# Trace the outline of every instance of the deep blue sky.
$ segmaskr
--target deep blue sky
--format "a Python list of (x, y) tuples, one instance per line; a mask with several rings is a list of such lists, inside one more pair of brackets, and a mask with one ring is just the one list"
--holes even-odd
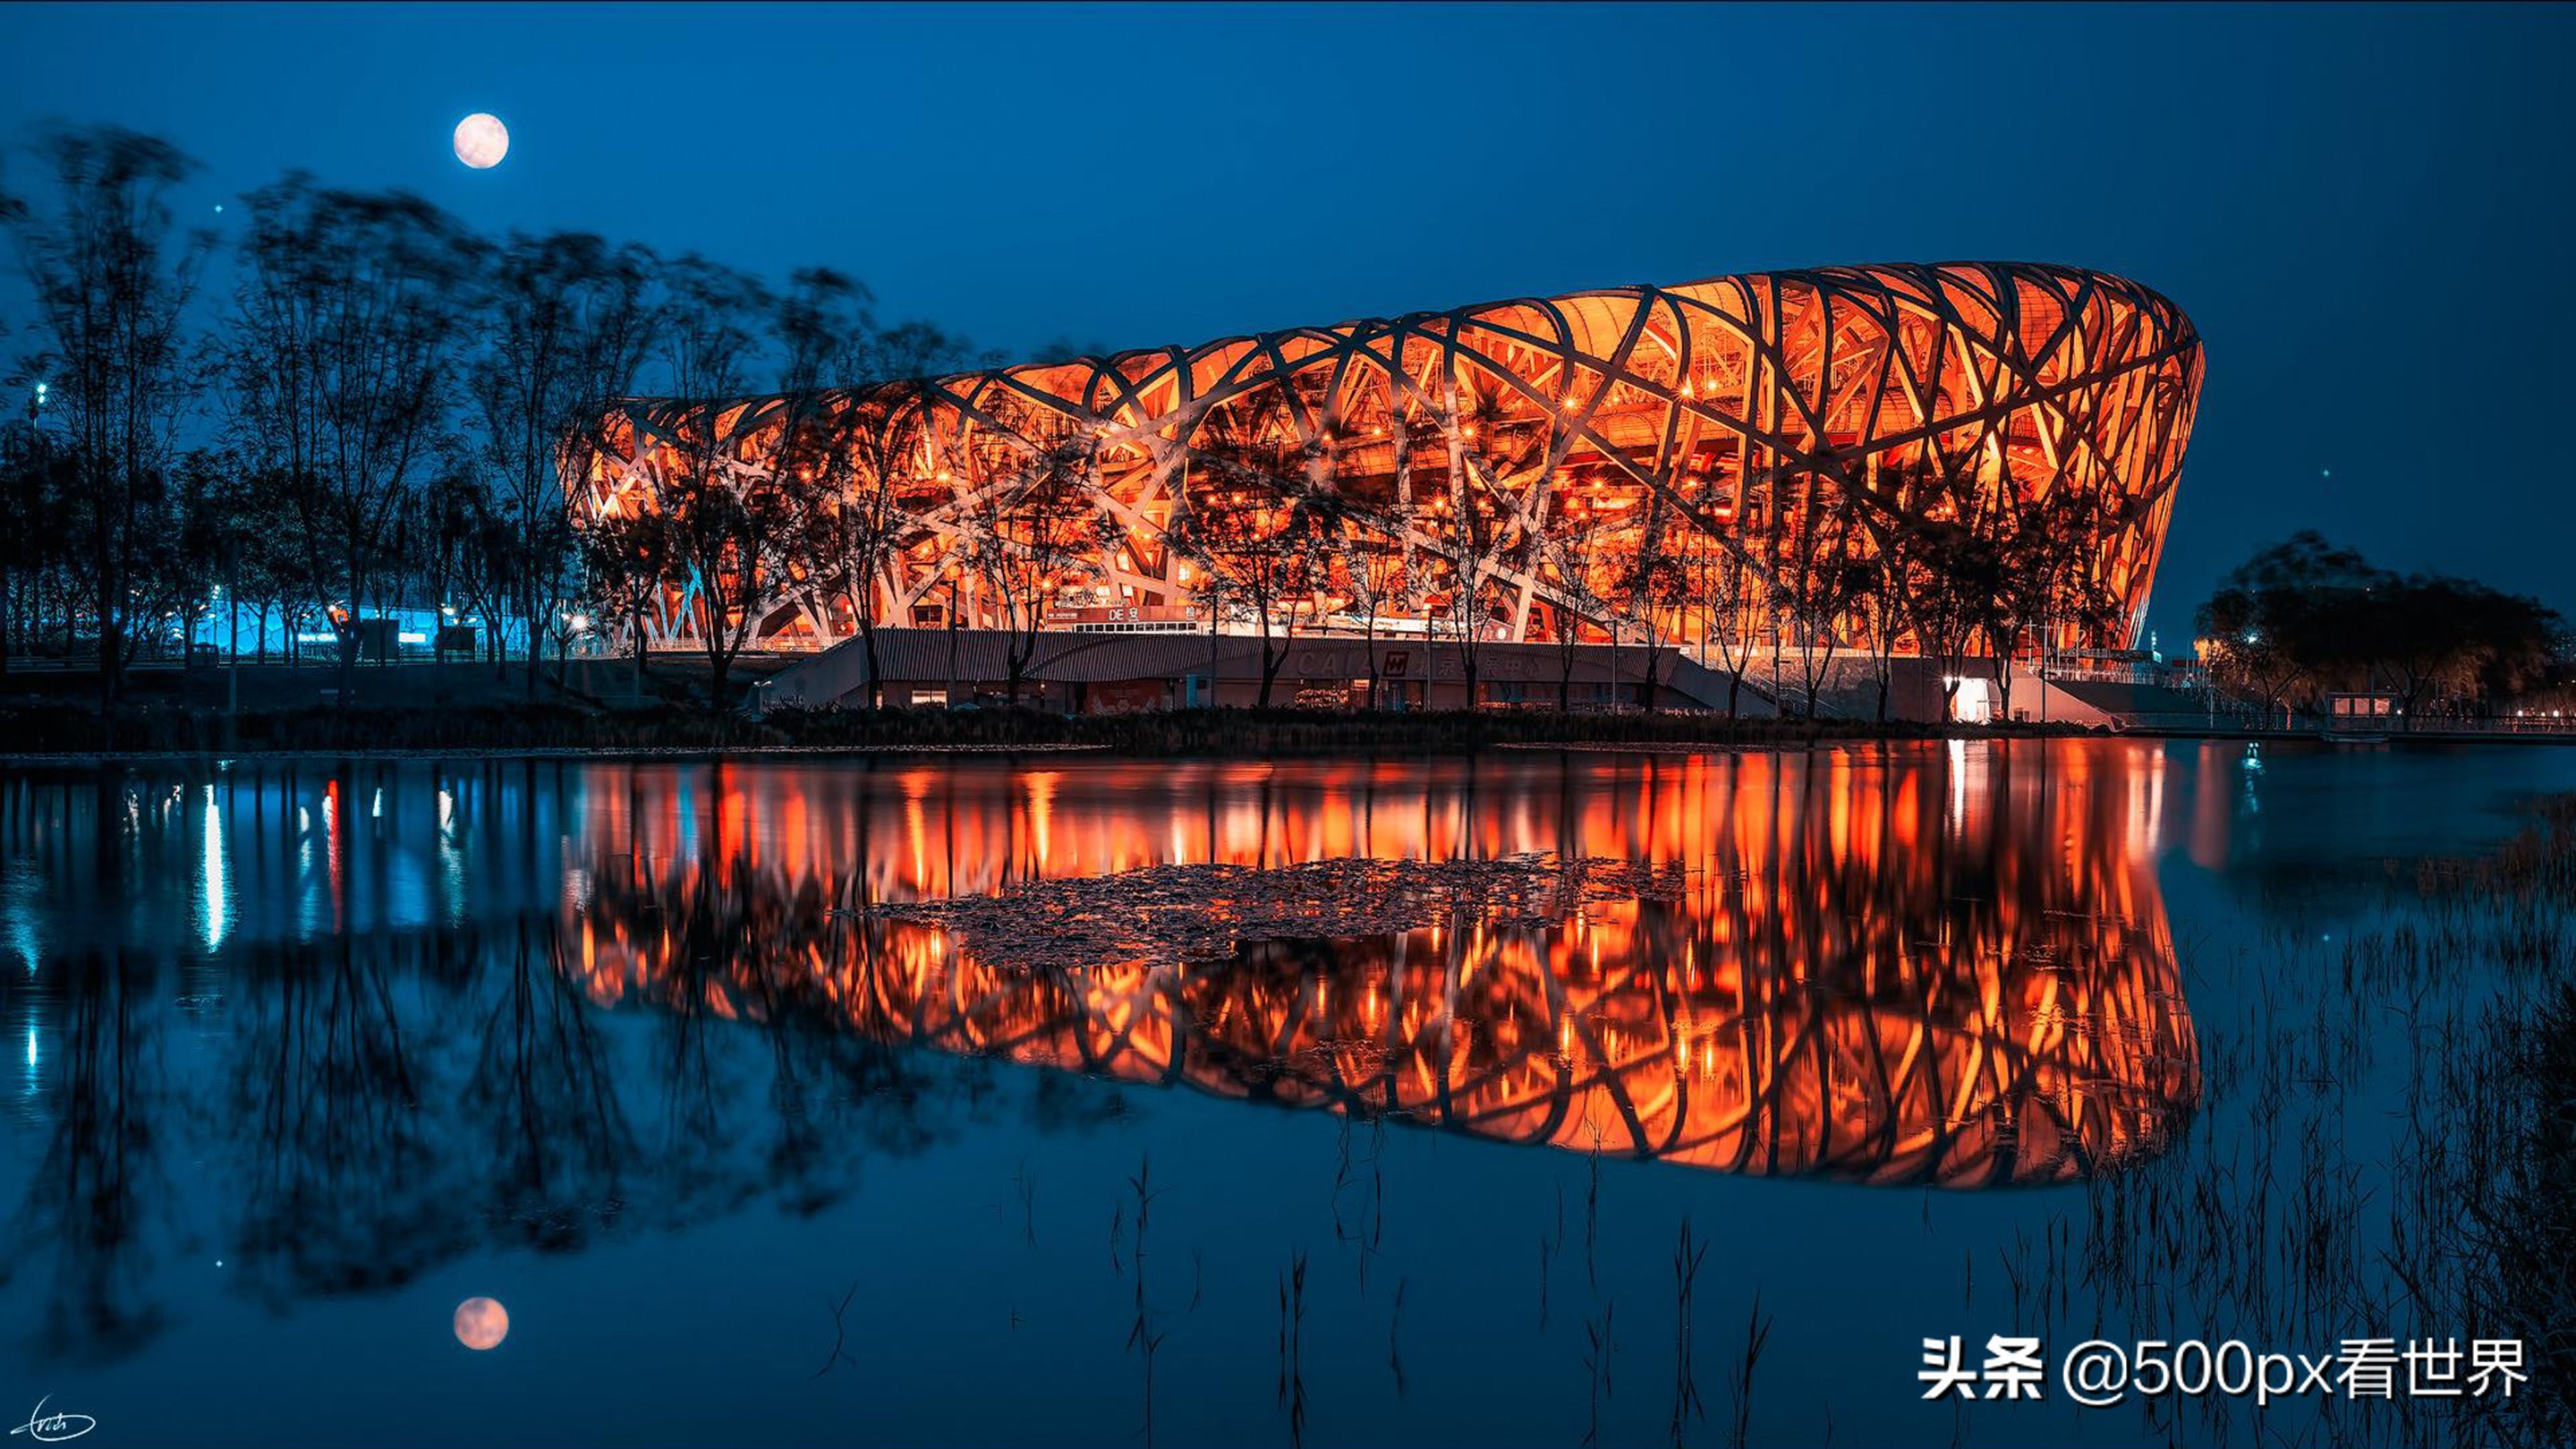
[[(866, 279), (890, 316), (923, 316), (1015, 353), (1057, 338), (1125, 347), (1550, 291), (1781, 266), (1957, 258), (2054, 260), (2122, 272), (2177, 299), (2206, 336), (2209, 378), (2152, 622), (2172, 640), (2218, 575), (2261, 542), (2316, 524), (2389, 566), (2469, 572), (2575, 609), (2565, 425), (2576, 292), (2565, 257), (2576, 228), (2576, 107), (2568, 100), (2576, 8), (2358, 8), (1049, 7), (496, 7), (0, 7), (0, 132), (40, 119), (109, 120), (170, 135), (208, 163), (198, 213), (295, 165), (342, 184), (414, 188), (485, 229), (578, 227), (771, 272), (822, 262)], [(469, 173), (448, 154), (452, 124), (476, 108), (500, 114), (514, 138), (501, 168)]]

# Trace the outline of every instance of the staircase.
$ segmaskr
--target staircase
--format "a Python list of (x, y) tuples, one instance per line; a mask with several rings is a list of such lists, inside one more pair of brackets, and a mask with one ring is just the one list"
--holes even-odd
[[(1727, 708), (1732, 680), (1727, 672), (1710, 669), (1685, 655), (1677, 653), (1671, 659), (1665, 680), (1667, 686), (1697, 707), (1722, 711)], [(1777, 703), (1749, 672), (1735, 696), (1738, 715), (1745, 717), (1778, 717), (1782, 712)]]

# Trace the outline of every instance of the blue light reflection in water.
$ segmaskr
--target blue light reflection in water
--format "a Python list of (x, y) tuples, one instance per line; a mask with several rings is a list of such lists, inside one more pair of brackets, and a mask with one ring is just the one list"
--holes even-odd
[[(0, 1329), (36, 1375), (134, 1441), (460, 1439), (501, 1418), (526, 1440), (835, 1439), (861, 1414), (886, 1442), (1140, 1443), (1139, 1288), (1158, 1349), (1154, 1434), (1173, 1443), (1288, 1439), (1274, 1353), (1282, 1277), (1310, 1261), (1302, 1355), (1307, 1443), (1575, 1442), (1586, 1429), (1585, 1331), (1615, 1305), (1622, 1364), (1606, 1440), (1663, 1439), (1669, 1371), (1670, 1259), (1680, 1218), (1720, 1246), (1696, 1286), (1708, 1392), (1755, 1291), (1774, 1314), (1755, 1441), (1868, 1440), (1950, 1437), (1950, 1415), (1914, 1401), (1921, 1335), (2004, 1329), (1998, 1256), (2085, 1213), (2084, 1175), (2152, 1157), (2184, 1116), (2242, 1110), (2201, 1067), (2193, 1025), (2248, 1010), (2264, 989), (2237, 965), (2269, 939), (2265, 881), (2493, 840), (2522, 794), (2576, 786), (2568, 751), (2269, 752), (2259, 775), (2239, 746), (2100, 741), (1833, 749), (1783, 757), (1518, 754), (1468, 761), (837, 760), (755, 764), (379, 763), (0, 775), (1, 1020), (26, 1063), (0, 1145), (0, 1187), (25, 1234), (0, 1283)], [(1365, 929), (1333, 941), (1282, 929), (1196, 965), (1153, 959), (1157, 935), (1289, 905)], [(1976, 1417), (1972, 1442), (2163, 1442), (2135, 1417)], [(1535, 851), (1632, 867), (1571, 902), (1515, 859)], [(481, 1295), (510, 1305), (507, 1344), (473, 1355), (451, 1333), (453, 1306)], [(885, 908), (961, 897), (1017, 902), (955, 935)], [(1055, 974), (995, 962), (1031, 949), (1084, 958)], [(1188, 883), (1170, 916), (1137, 915), (1165, 879)], [(1381, 866), (1353, 879), (1314, 873), (1353, 856)]]

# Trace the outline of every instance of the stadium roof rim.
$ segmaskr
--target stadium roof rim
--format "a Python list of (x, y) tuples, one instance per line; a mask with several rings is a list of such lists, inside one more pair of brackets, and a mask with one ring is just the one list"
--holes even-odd
[(1081, 368), (1111, 373), (1131, 359), (1188, 356), (1240, 344), (1256, 346), (1300, 336), (1324, 336), (1354, 328), (1396, 328), (1428, 318), (1456, 318), (1512, 307), (1544, 307), (1595, 299), (1625, 299), (1755, 281), (1845, 285), (1909, 277), (1927, 282), (1962, 273), (1983, 277), (2066, 282), (2122, 294), (2144, 310), (2160, 314), (2169, 331), (2164, 350), (2182, 350), (2199, 345), (2201, 339), (2187, 313), (2164, 293), (2117, 273), (2057, 262), (1952, 260), (1937, 262), (1884, 262), (1722, 273), (1678, 283), (1631, 283), (1548, 294), (1526, 294), (1442, 308), (1350, 317), (1339, 321), (1223, 335), (1195, 343), (1169, 343), (1066, 358), (1050, 362), (1020, 362), (953, 372), (866, 380), (798, 393), (767, 392), (706, 399), (637, 394), (613, 400), (612, 408), (666, 413), (710, 407), (727, 408), (795, 396), (848, 397), (972, 378), (1016, 378), (1027, 374)]

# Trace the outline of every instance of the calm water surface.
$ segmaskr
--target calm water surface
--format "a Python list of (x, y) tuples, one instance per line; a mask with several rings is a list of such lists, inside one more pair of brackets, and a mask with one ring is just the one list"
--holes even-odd
[[(290, 763), (0, 776), (0, 1194), (11, 1237), (0, 1279), (0, 1406), (94, 1414), (97, 1442), (1493, 1443), (1668, 1442), (1678, 1378), (1676, 1236), (1708, 1248), (1691, 1288), (1697, 1443), (1725, 1442), (1755, 1296), (1772, 1323), (1748, 1409), (1753, 1442), (2165, 1442), (2135, 1411), (1919, 1402), (1920, 1339), (2010, 1331), (2040, 1298), (2070, 1345), (2108, 1312), (2072, 1265), (2096, 1193), (2193, 1133), (2226, 1143), (2245, 1108), (2209, 1057), (2213, 1026), (2278, 1008), (2285, 941), (2335, 933), (2341, 892), (2388, 858), (2475, 850), (2511, 829), (2518, 799), (2576, 787), (2576, 754), (2535, 749), (2326, 752), (2132, 741), (1874, 746), (1778, 756), (1505, 753), (1474, 760), (1258, 763), (1051, 758), (704, 764)], [(457, 1305), (485, 1296), (508, 1313), (497, 1348), (468, 1350)]]

